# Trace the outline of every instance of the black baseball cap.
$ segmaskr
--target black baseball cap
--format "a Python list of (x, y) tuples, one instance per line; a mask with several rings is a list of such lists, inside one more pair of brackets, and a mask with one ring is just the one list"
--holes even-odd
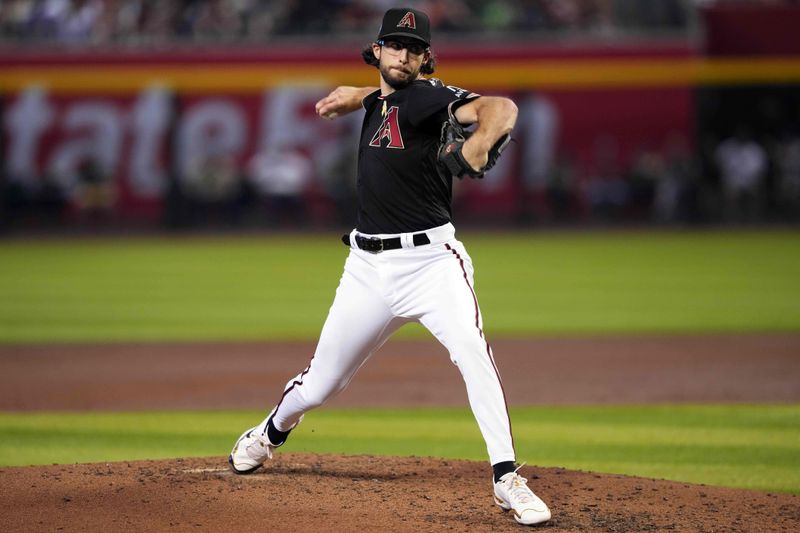
[(393, 37), (401, 37), (412, 38), (423, 42), (426, 46), (430, 46), (431, 35), (430, 34), (430, 22), (428, 16), (421, 11), (411, 8), (392, 8), (385, 13), (379, 33), (378, 40)]

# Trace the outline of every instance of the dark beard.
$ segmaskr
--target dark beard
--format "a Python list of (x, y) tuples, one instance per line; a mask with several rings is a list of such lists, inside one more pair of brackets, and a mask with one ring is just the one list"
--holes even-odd
[(403, 89), (407, 87), (414, 81), (415, 77), (410, 76), (405, 80), (395, 80), (391, 79), (389, 75), (384, 70), (380, 68), (380, 71), (382, 78), (391, 88), (395, 90), (399, 90)]

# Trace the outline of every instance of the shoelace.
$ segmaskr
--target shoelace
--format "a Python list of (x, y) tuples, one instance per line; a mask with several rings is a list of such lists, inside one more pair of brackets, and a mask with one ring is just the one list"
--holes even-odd
[(271, 443), (266, 436), (255, 434), (257, 435), (252, 435), (255, 439), (252, 443), (247, 446), (247, 451), (253, 450), (255, 456), (254, 459), (262, 457), (265, 451), (267, 458), (272, 459), (273, 455)]
[(509, 496), (523, 504), (533, 502), (533, 496), (532, 492), (527, 485), (527, 479), (514, 472), (513, 476), (510, 479), (508, 485)]
[(527, 462), (523, 462), (514, 470), (513, 475), (510, 477), (508, 485), (509, 496), (524, 504), (534, 501), (533, 494), (527, 485), (527, 479), (517, 473)]

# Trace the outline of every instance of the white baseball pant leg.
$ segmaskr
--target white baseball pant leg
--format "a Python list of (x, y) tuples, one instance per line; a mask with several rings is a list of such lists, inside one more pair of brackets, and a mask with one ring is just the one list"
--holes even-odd
[[(483, 334), (481, 314), (473, 288), (473, 269), (471, 259), (461, 243), (455, 239), (453, 226), (449, 224), (425, 232), (431, 237), (431, 245), (413, 247), (410, 234), (401, 234), (405, 248), (373, 254), (352, 248), (314, 356), (306, 369), (287, 383), (283, 396), (274, 413), (273, 422), (278, 430), (285, 431), (294, 426), (305, 412), (320, 405), (345, 388), (360, 367), (403, 324), (413, 320), (422, 323), (446, 348), (465, 381), (470, 405), (486, 444), (491, 464), (515, 460), (510, 421), (503, 389), (490, 347)], [(383, 239), (393, 235), (380, 235)]]
[(278, 431), (286, 431), (298, 423), (304, 413), (324, 403), (346, 387), (356, 372), (368, 359), (396, 330), (409, 320), (394, 315), (379, 290), (382, 284), (377, 271), (366, 263), (363, 253), (351, 252), (346, 261), (345, 268), (332, 305), (322, 330), (315, 353), (306, 369), (288, 382), (273, 416), (273, 423)]
[(406, 280), (407, 305), (402, 309), (428, 329), (448, 351), (452, 362), (457, 366), (465, 383), (470, 406), (485, 442), (491, 464), (507, 461), (515, 461), (513, 438), (505, 394), (490, 346), (484, 336), (482, 318), (474, 288), (472, 262), (462, 243), (453, 237), (431, 251), (429, 264), (425, 266), (424, 275), (414, 274), (414, 269), (410, 267)]

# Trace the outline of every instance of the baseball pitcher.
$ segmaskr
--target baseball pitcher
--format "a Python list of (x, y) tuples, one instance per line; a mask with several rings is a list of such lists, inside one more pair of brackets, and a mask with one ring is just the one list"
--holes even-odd
[[(318, 115), (330, 119), (364, 108), (365, 112), (359, 145), (357, 179), (358, 207), (357, 228), (341, 238), (350, 249), (336, 294), (309, 366), (288, 382), (277, 405), (260, 424), (245, 431), (236, 442), (228, 460), (235, 474), (248, 474), (261, 467), (308, 412), (343, 390), (366, 360), (403, 324), (414, 321), (422, 324), (444, 345), (466, 384), (469, 402), (486, 445), (493, 472), (494, 501), (504, 510), (512, 510), (517, 522), (528, 525), (545, 522), (552, 516), (547, 506), (528, 488), (526, 479), (518, 474), (510, 421), (502, 383), (489, 345), (483, 333), (483, 321), (473, 285), (473, 264), (464, 246), (456, 237), (451, 215), (453, 177), (482, 178), (504, 150), (517, 117), (517, 106), (507, 98), (482, 96), (422, 75), (434, 73), (435, 61), (431, 46), (430, 24), (426, 13), (408, 7), (387, 10), (376, 41), (361, 52), (366, 63), (379, 69), (379, 88), (339, 87), (315, 105)], [(464, 127), (477, 125), (471, 133)]]

